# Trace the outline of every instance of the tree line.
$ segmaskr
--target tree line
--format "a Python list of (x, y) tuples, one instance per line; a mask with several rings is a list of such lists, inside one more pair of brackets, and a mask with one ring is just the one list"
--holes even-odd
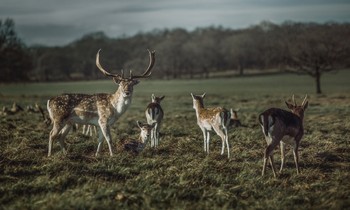
[(320, 77), (325, 73), (350, 66), (350, 24), (333, 22), (323, 23), (303, 23), (288, 21), (280, 24), (264, 21), (259, 24), (242, 29), (234, 29), (219, 27), (210, 27), (200, 28), (190, 31), (181, 28), (157, 30), (145, 33), (140, 33), (130, 37), (110, 38), (102, 32), (95, 32), (87, 35), (67, 45), (58, 47), (38, 46), (27, 47), (17, 38), (12, 20), (8, 19), (0, 22), (0, 68), (2, 73), (1, 82), (25, 81), (92, 80), (103, 78), (102, 74), (96, 69), (95, 58), (97, 51), (101, 49), (101, 62), (106, 69), (117, 72), (123, 69), (127, 73), (130, 69), (134, 72), (142, 72), (148, 65), (148, 55), (146, 49), (157, 50), (157, 56), (154, 77), (165, 79), (198, 78), (206, 78), (226, 72), (230, 72), (236, 75), (245, 75), (247, 71), (256, 73), (279, 72), (284, 71), (311, 75), (315, 80), (316, 92), (321, 93)]

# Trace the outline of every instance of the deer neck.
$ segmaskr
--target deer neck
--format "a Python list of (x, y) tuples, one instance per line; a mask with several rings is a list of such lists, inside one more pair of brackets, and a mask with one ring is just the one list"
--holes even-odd
[(204, 109), (204, 105), (203, 101), (195, 100), (193, 102), (193, 107), (196, 111), (197, 112), (201, 110), (202, 109)]
[(125, 96), (121, 87), (119, 87), (117, 91), (112, 95), (112, 105), (116, 110), (118, 114), (122, 114), (127, 110), (131, 103), (132, 99), (132, 94), (128, 96)]
[(139, 138), (139, 142), (140, 140), (141, 144), (145, 144), (144, 145), (148, 143), (148, 139), (150, 139), (148, 137), (144, 138), (140, 135)]

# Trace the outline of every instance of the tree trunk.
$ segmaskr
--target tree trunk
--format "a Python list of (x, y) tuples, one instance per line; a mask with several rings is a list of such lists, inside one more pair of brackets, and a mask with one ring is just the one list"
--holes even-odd
[(317, 94), (321, 94), (322, 93), (321, 88), (320, 79), (321, 75), (319, 71), (319, 69), (316, 69), (315, 79), (316, 81), (316, 92)]

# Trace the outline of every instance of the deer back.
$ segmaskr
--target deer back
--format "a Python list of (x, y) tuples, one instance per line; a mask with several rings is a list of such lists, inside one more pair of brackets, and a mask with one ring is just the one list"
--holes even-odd
[(106, 117), (110, 117), (116, 113), (111, 102), (112, 96), (108, 94), (95, 94), (91, 95), (85, 94), (64, 94), (50, 99), (48, 102), (48, 110), (51, 117), (53, 121), (58, 121), (60, 122), (64, 120), (66, 121), (70, 120), (70, 121), (79, 123), (80, 122), (95, 121), (102, 115)]
[(149, 122), (152, 121), (156, 121), (158, 122), (162, 120), (163, 118), (164, 113), (162, 108), (160, 104), (156, 103), (150, 103), (147, 107), (145, 111), (146, 117)]
[(303, 130), (302, 121), (300, 117), (288, 111), (282, 109), (276, 108), (270, 108), (259, 115), (259, 122), (262, 127), (263, 127), (264, 133), (267, 136), (270, 131), (271, 127), (273, 127), (273, 130), (278, 131), (282, 135), (295, 136), (299, 134), (304, 131)]

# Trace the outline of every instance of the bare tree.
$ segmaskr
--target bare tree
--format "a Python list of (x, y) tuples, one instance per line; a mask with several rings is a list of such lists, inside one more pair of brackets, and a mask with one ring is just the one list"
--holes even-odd
[(331, 23), (322, 25), (309, 23), (307, 24), (289, 23), (282, 26), (285, 47), (287, 53), (285, 58), (286, 70), (289, 72), (305, 74), (309, 75), (315, 79), (316, 85), (316, 93), (321, 94), (321, 78), (322, 74), (340, 69), (344, 64), (343, 60), (349, 55), (350, 43), (345, 37), (350, 37), (350, 28), (347, 24), (342, 25)]

